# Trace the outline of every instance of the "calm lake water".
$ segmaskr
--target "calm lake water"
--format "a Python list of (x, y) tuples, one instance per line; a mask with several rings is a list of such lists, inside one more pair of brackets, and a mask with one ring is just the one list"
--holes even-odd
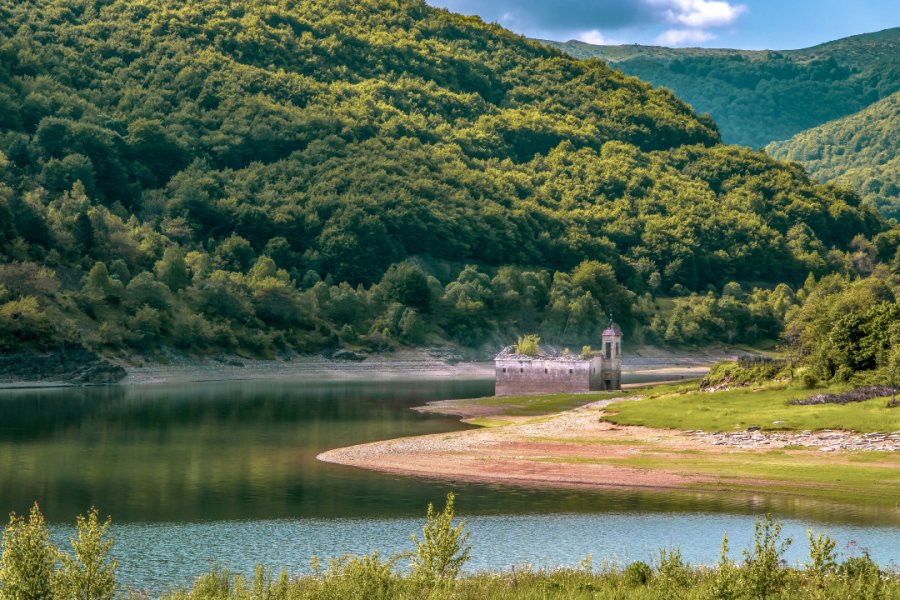
[(0, 512), (24, 512), (37, 499), (62, 544), (70, 533), (74, 516), (94, 506), (113, 516), (121, 584), (158, 594), (172, 586), (185, 585), (215, 562), (247, 572), (257, 563), (298, 572), (305, 569), (312, 555), (409, 550), (409, 534), (420, 527), (427, 502), (441, 503), (448, 490), (458, 492), (458, 508), (472, 528), (473, 569), (501, 568), (528, 563), (541, 566), (572, 565), (591, 553), (597, 562), (651, 559), (658, 548), (681, 546), (689, 561), (715, 562), (722, 534), (727, 531), (735, 549), (748, 544), (756, 516), (770, 510), (786, 522), (786, 531), (795, 538), (791, 560), (802, 560), (806, 551), (805, 528), (830, 531), (848, 551), (865, 547), (883, 564), (900, 560), (900, 510), (866, 510), (764, 495), (738, 495), (532, 490), (499, 486), (451, 483), (380, 474), (317, 462), (314, 457), (323, 450), (361, 442), (464, 428), (455, 418), (420, 414), (407, 408), (432, 400), (482, 396), (492, 393), (492, 381), (238, 382), (160, 386), (0, 391)]

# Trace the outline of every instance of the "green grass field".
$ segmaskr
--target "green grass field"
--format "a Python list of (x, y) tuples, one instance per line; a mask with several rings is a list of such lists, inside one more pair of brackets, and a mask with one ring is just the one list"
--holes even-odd
[(608, 407), (604, 420), (621, 425), (637, 425), (658, 428), (689, 430), (722, 431), (742, 430), (754, 425), (766, 430), (802, 430), (841, 429), (861, 432), (892, 431), (900, 430), (900, 408), (887, 408), (884, 398), (842, 405), (791, 406), (789, 400), (803, 398), (811, 394), (810, 390), (784, 385), (771, 384), (763, 387), (744, 388), (715, 392), (703, 392), (683, 386), (666, 390), (660, 386), (647, 390), (645, 399), (637, 402), (620, 402)]
[[(597, 458), (580, 456), (546, 459), (551, 462), (593, 463), (663, 471), (687, 475), (706, 475), (716, 477), (716, 490), (745, 492), (755, 489), (763, 482), (767, 491), (842, 503), (889, 507), (898, 507), (897, 491), (900, 487), (900, 457), (898, 453), (882, 452), (851, 453), (826, 456), (814, 449), (794, 450), (771, 450), (767, 452), (725, 451), (721, 453), (711, 453), (692, 450), (674, 450), (660, 446), (650, 447), (644, 446), (631, 456), (615, 458)], [(699, 488), (708, 490), (708, 485), (702, 483)]]

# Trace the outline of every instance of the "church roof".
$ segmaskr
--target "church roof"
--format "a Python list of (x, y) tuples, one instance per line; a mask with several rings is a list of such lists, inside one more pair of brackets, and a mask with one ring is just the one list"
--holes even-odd
[(621, 336), (624, 334), (620, 328), (612, 319), (606, 329), (602, 332), (602, 336)]

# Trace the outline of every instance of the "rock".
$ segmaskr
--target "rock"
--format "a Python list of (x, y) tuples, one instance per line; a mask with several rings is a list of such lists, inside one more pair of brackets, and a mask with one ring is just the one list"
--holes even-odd
[(366, 356), (362, 354), (347, 350), (338, 350), (331, 355), (332, 360), (354, 361), (358, 362), (366, 360)]
[(751, 426), (747, 427), (746, 431), (751, 432), (757, 432), (761, 430), (761, 427), (759, 426)]
[(65, 346), (57, 350), (48, 352), (40, 352), (28, 350), (0, 355), (0, 382), (54, 382), (93, 385), (115, 383), (124, 378), (127, 373), (121, 366), (115, 365), (80, 346)]
[(104, 363), (91, 366), (87, 368), (77, 377), (72, 379), (71, 382), (86, 385), (108, 385), (122, 380), (127, 374), (124, 368), (118, 365), (114, 365), (109, 363)]
[(785, 422), (783, 421), (775, 421), (771, 424), (776, 427), (781, 427), (785, 425)]

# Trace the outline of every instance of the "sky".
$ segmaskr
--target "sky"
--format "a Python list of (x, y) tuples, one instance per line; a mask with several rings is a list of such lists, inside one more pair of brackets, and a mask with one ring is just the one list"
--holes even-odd
[(680, 47), (687, 46), (782, 50), (803, 48), (848, 36), (900, 26), (900, 1), (896, 0), (427, 0), (430, 4), (468, 15), (476, 15), (526, 36), (561, 41), (575, 39), (598, 44), (647, 44)]

